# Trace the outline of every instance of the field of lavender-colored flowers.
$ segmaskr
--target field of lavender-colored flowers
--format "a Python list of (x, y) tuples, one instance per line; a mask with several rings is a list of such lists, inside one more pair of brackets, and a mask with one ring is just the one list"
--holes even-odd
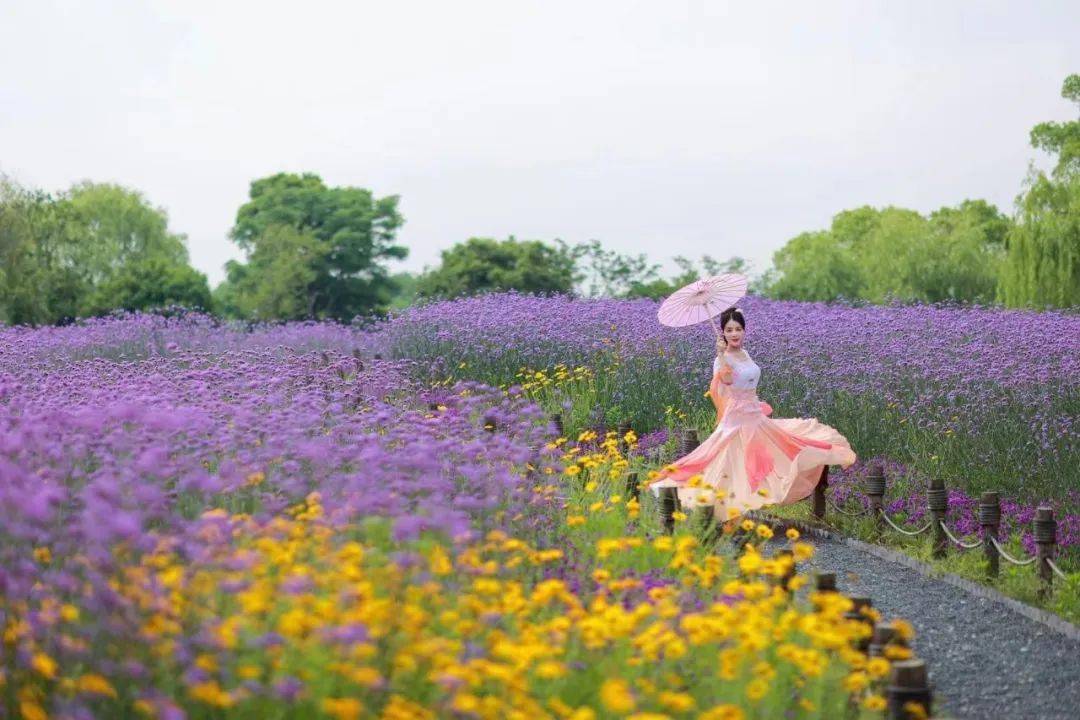
[[(862, 307), (775, 301), (750, 297), (740, 303), (747, 317), (747, 348), (764, 372), (759, 394), (773, 406), (777, 417), (814, 416), (846, 434), (860, 458), (885, 457), (922, 477), (942, 476), (950, 486), (971, 492), (995, 488), (1019, 500), (1057, 499), (1071, 505), (1077, 500), (1067, 493), (1080, 485), (1080, 314), (930, 306)], [(409, 308), (379, 327), (370, 341), (390, 355), (429, 362), (432, 373), (506, 386), (514, 382), (522, 368), (545, 371), (558, 363), (589, 366), (597, 375), (588, 408), (569, 408), (572, 427), (629, 419), (641, 435), (672, 425), (668, 407), (684, 409), (702, 430), (709, 430), (711, 408), (703, 397), (714, 351), (713, 334), (708, 324), (675, 329), (658, 324), (655, 302), (531, 297), (510, 293)]]

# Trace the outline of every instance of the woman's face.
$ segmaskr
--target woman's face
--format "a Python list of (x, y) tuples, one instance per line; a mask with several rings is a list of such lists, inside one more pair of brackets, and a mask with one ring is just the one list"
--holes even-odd
[(729, 319), (723, 329), (724, 338), (731, 349), (740, 349), (743, 341), (744, 330), (740, 323), (734, 319)]

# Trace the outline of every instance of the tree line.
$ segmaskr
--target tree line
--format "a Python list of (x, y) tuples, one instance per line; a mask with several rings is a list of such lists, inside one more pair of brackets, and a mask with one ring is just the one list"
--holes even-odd
[[(279, 174), (255, 180), (229, 234), (244, 258), (226, 263), (226, 279), (211, 292), (206, 276), (191, 267), (185, 236), (169, 231), (167, 214), (135, 190), (111, 184), (83, 182), (56, 194), (25, 188), (0, 175), (0, 323), (49, 324), (120, 310), (144, 310), (179, 305), (234, 318), (261, 320), (324, 318), (346, 321), (431, 298), (447, 298), (498, 290), (631, 298), (661, 298), (698, 277), (723, 272), (752, 272), (745, 258), (673, 258), (679, 272), (666, 278), (646, 254), (622, 254), (592, 240), (571, 245), (566, 242), (472, 237), (443, 251), (438, 265), (421, 273), (391, 272), (387, 263), (409, 255), (395, 237), (404, 222), (396, 195), (378, 197), (365, 188), (327, 186), (317, 174)], [(859, 207), (837, 213), (828, 229), (799, 233), (774, 254), (771, 268), (754, 278), (752, 292), (774, 298), (815, 301), (999, 303), (1011, 307), (1072, 307), (1080, 305), (1080, 120), (1042, 123), (1031, 130), (1031, 144), (1055, 157), (1049, 173), (1031, 167), (1011, 218), (984, 200), (970, 200), (923, 215), (911, 209)], [(1080, 107), (1080, 74), (1065, 79), (1061, 96)]]

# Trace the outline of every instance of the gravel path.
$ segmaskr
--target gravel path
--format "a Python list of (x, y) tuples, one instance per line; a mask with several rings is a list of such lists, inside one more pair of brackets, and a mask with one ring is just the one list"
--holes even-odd
[(810, 564), (819, 571), (836, 573), (838, 589), (846, 594), (869, 596), (886, 619), (901, 617), (910, 620), (915, 628), (914, 651), (927, 662), (934, 694), (934, 712), (960, 719), (989, 720), (1003, 719), (1072, 720), (1080, 719), (1080, 643), (1016, 612), (1002, 603), (983, 598), (894, 562), (884, 560), (838, 541), (812, 538), (818, 552)]

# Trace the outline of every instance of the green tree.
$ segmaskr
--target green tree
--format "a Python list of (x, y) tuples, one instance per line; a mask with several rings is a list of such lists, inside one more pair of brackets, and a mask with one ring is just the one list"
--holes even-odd
[(648, 282), (634, 282), (622, 296), (629, 298), (644, 297), (661, 300), (682, 287), (700, 278), (727, 273), (740, 273), (748, 276), (751, 268), (749, 263), (743, 258), (735, 256), (725, 261), (718, 261), (708, 255), (702, 255), (698, 265), (683, 256), (677, 256), (673, 258), (680, 271), (678, 275), (665, 279), (654, 279)]
[(774, 254), (773, 267), (759, 285), (761, 293), (778, 298), (810, 301), (859, 300), (880, 303), (890, 300), (934, 302), (942, 301), (989, 302), (995, 297), (997, 280), (1005, 251), (1004, 241), (1012, 222), (992, 205), (981, 200), (968, 200), (953, 208), (942, 208), (926, 217), (913, 210), (891, 207), (880, 209), (861, 207), (836, 214), (828, 231), (802, 233)]
[(214, 308), (206, 276), (186, 264), (175, 262), (160, 256), (149, 256), (125, 263), (106, 281), (96, 287), (90, 299), (85, 303), (91, 314), (103, 314), (115, 309), (136, 310), (152, 310), (176, 305), (210, 312)]
[[(234, 307), (288, 308), (290, 315), (348, 320), (360, 314), (384, 311), (396, 288), (382, 263), (386, 259), (407, 257), (407, 248), (394, 244), (395, 235), (404, 220), (397, 210), (398, 196), (375, 198), (368, 189), (352, 187), (327, 187), (316, 174), (280, 174), (252, 181), (249, 200), (239, 210), (230, 236), (252, 261), (262, 243), (274, 246), (261, 254), (266, 258), (241, 272), (234, 267), (229, 271), (230, 282), (243, 276), (245, 287), (220, 289), (221, 298), (246, 298), (230, 304)], [(273, 258), (287, 245), (286, 255), (307, 263), (289, 277), (292, 289), (299, 280), (307, 279), (303, 307), (297, 310), (291, 288), (287, 299), (268, 285), (279, 281), (280, 267)], [(286, 241), (276, 228), (291, 228), (299, 234)], [(310, 251), (300, 252), (301, 244)]]
[[(1017, 199), (1018, 222), (1007, 236), (1008, 254), (997, 296), (1009, 307), (1067, 307), (1080, 305), (1080, 119), (1061, 123), (1042, 123), (1033, 128), (1030, 138), (1033, 146), (1057, 155), (1055, 166), (1049, 175), (1032, 167), (1025, 184), (1027, 189)], [(1080, 106), (1080, 75), (1069, 75), (1063, 84), (1062, 97)]]
[(627, 255), (603, 247), (598, 240), (593, 239), (570, 247), (563, 246), (568, 254), (574, 259), (575, 267), (581, 270), (575, 283), (582, 286), (583, 294), (594, 297), (625, 297), (632, 293), (634, 288), (645, 288), (656, 282), (660, 282), (658, 274), (660, 265), (650, 262), (645, 254)]
[(454, 297), (492, 291), (516, 290), (531, 293), (570, 293), (577, 279), (575, 259), (572, 252), (564, 245), (553, 245), (538, 241), (519, 241), (512, 236), (502, 241), (489, 238), (472, 238), (441, 252), (441, 265), (426, 272), (418, 279), (417, 290), (422, 297)]
[(390, 304), (390, 309), (403, 309), (410, 306), (415, 303), (418, 298), (419, 275), (405, 271), (391, 275), (390, 279), (395, 283), (396, 287), (395, 293), (392, 298)]
[(246, 264), (230, 261), (226, 264), (227, 280), (217, 291), (216, 299), (225, 313), (233, 316), (265, 320), (274, 319), (296, 319), (311, 317), (315, 296), (319, 264), (329, 249), (309, 231), (301, 231), (293, 225), (269, 225), (253, 247)]
[(863, 279), (851, 251), (845, 247), (829, 231), (803, 232), (773, 254), (774, 281), (764, 289), (767, 295), (777, 299), (815, 301), (830, 301), (842, 298), (853, 299), (861, 297)]
[[(13, 323), (51, 323), (121, 307), (140, 309), (159, 303), (154, 299), (168, 288), (171, 302), (209, 298), (205, 279), (189, 267), (184, 236), (169, 232), (166, 212), (150, 205), (139, 192), (111, 184), (80, 183), (58, 196), (23, 188), (7, 179), (0, 181), (0, 319)], [(114, 301), (111, 292), (121, 293)]]

